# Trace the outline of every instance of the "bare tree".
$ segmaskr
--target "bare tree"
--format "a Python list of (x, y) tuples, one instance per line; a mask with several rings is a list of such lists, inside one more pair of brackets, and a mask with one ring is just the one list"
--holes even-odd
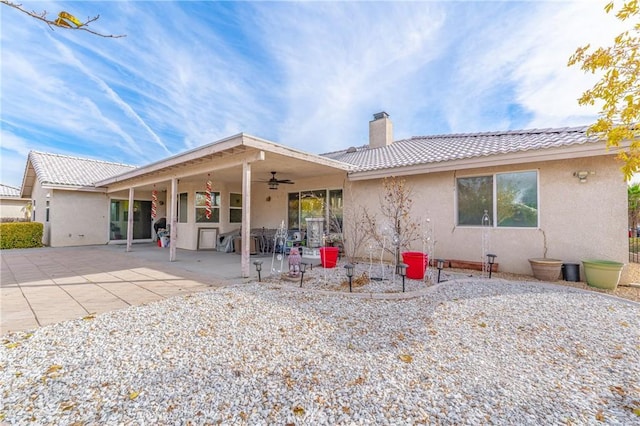
[(100, 15), (90, 18), (88, 18), (83, 22), (79, 20), (73, 15), (64, 11), (59, 12), (58, 17), (52, 20), (48, 18), (48, 13), (46, 10), (41, 12), (31, 11), (26, 10), (21, 4), (16, 3), (6, 0), (0, 0), (1, 3), (17, 10), (37, 20), (39, 20), (47, 24), (53, 31), (55, 27), (66, 29), (84, 31), (94, 35), (106, 38), (117, 38), (126, 37), (126, 35), (122, 35), (104, 34), (93, 30), (89, 28), (89, 24), (98, 20)]
[(345, 221), (351, 225), (345, 228), (344, 237), (344, 249), (348, 262), (353, 263), (359, 250), (368, 238), (367, 229), (360, 225), (367, 222), (365, 208), (361, 205), (355, 204), (345, 209)]
[(405, 179), (391, 177), (382, 179), (383, 192), (380, 198), (380, 208), (381, 218), (364, 209), (365, 226), (368, 235), (389, 253), (395, 256), (397, 264), (400, 251), (409, 249), (411, 243), (420, 239), (420, 224), (412, 218), (411, 213), (413, 202), (413, 189), (407, 185)]

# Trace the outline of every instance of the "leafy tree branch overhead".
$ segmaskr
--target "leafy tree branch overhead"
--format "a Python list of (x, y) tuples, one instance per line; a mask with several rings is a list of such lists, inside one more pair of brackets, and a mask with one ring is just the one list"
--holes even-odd
[(640, 8), (637, 0), (626, 0), (617, 11), (613, 0), (605, 6), (605, 13), (615, 13), (615, 17), (622, 22), (628, 22), (630, 28), (615, 37), (613, 46), (607, 47), (600, 47), (594, 50), (588, 45), (578, 48), (568, 61), (569, 67), (578, 64), (582, 70), (593, 74), (602, 73), (601, 79), (590, 89), (584, 92), (578, 101), (580, 105), (594, 105), (598, 102), (603, 104), (598, 120), (589, 127), (589, 133), (594, 134), (607, 141), (607, 147), (619, 147), (622, 142), (630, 140), (630, 148), (619, 151), (619, 157), (623, 162), (622, 170), (627, 179), (640, 170)]
[(126, 35), (121, 35), (105, 34), (95, 31), (89, 27), (89, 24), (98, 20), (100, 16), (97, 15), (84, 21), (81, 21), (71, 14), (65, 11), (61, 11), (55, 19), (49, 19), (47, 11), (38, 12), (34, 11), (29, 11), (22, 6), (24, 5), (5, 0), (0, 0), (1, 3), (15, 9), (47, 24), (52, 30), (56, 27), (65, 29), (85, 31), (94, 35), (106, 38), (117, 38), (126, 37)]

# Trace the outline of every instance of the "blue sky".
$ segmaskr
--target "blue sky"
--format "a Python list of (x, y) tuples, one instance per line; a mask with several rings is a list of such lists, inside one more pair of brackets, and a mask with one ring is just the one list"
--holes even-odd
[(576, 47), (588, 43), (598, 46), (610, 45), (621, 28), (616, 20), (603, 12), (605, 1), (445, 2), (171, 2), (167, 1), (69, 2), (23, 2), (25, 9), (48, 12), (50, 19), (63, 9), (81, 19), (101, 15), (91, 28), (102, 33), (127, 34), (125, 38), (103, 39), (83, 32), (53, 29), (5, 5), (0, 5), (1, 40), (0, 183), (20, 187), (28, 152), (34, 150), (141, 165), (242, 132), (317, 154), (368, 143), (368, 123), (374, 113), (386, 110), (394, 124), (394, 139), (420, 135), (590, 125), (599, 109), (578, 106), (577, 98), (597, 80), (566, 63)]

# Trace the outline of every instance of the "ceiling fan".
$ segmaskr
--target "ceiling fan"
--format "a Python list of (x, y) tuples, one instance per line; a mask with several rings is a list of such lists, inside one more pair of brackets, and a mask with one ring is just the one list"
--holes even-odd
[(276, 171), (271, 171), (272, 177), (267, 181), (269, 188), (274, 190), (277, 189), (279, 184), (294, 184), (294, 182), (289, 179), (277, 179), (276, 176)]

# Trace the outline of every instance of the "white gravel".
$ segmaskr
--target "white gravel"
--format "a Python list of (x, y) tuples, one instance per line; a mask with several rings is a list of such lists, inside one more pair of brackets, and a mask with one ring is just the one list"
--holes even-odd
[(297, 283), (264, 282), (233, 286), (44, 327), (33, 332), (8, 334), (0, 348), (0, 419), (9, 424), (293, 424), (297, 425), (340, 424), (640, 424), (640, 305), (590, 292), (532, 282), (472, 279), (452, 280), (427, 288), (424, 283), (410, 280), (411, 298), (382, 300), (363, 296), (373, 288), (359, 288), (356, 297), (343, 292), (323, 293), (307, 289), (332, 287), (317, 277), (300, 290)]

